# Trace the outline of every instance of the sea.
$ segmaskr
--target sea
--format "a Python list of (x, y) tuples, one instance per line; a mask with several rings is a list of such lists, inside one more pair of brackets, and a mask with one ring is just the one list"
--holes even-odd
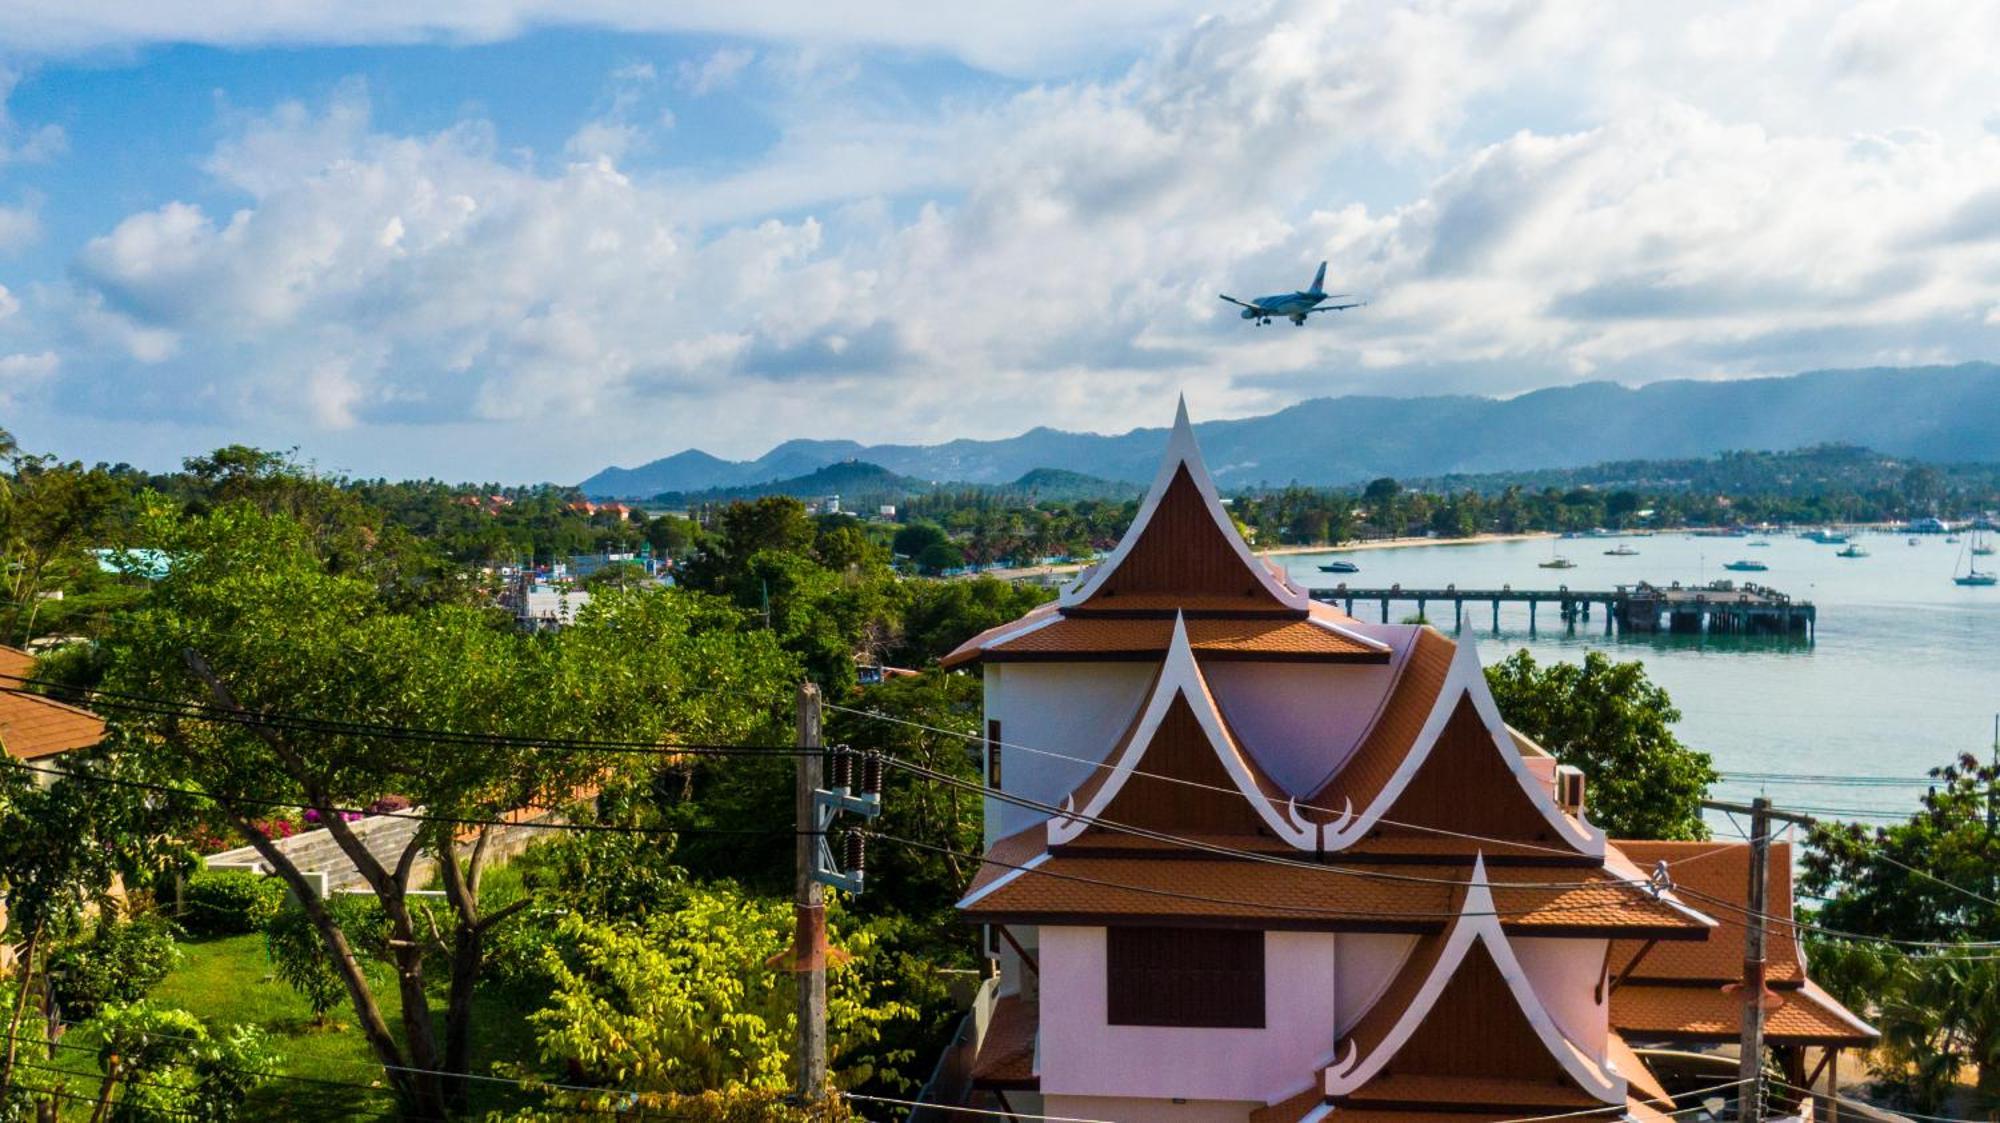
[[(1527, 605), (1502, 605), (1496, 635), (1490, 603), (1466, 604), (1461, 638), (1476, 641), (1482, 661), (1490, 664), (1523, 647), (1540, 660), (1580, 661), (1589, 650), (1644, 663), (1650, 679), (1666, 688), (1682, 717), (1676, 728), (1682, 742), (1710, 753), (1725, 779), (1711, 792), (1716, 799), (1745, 801), (1762, 793), (1776, 805), (1818, 816), (1880, 824), (1906, 818), (1919, 808), (1929, 770), (1969, 752), (1985, 760), (1995, 754), (1995, 721), (2000, 709), (2000, 587), (1961, 587), (1951, 579), (1967, 565), (1966, 546), (1940, 535), (1854, 534), (1869, 557), (1838, 558), (1839, 545), (1819, 544), (1788, 532), (1745, 538), (1664, 534), (1424, 545), (1284, 556), (1280, 560), (1296, 580), (1310, 587), (1480, 587), (1607, 589), (1623, 584), (1749, 580), (1817, 605), (1814, 638), (1605, 634), (1601, 605), (1569, 632), (1554, 605), (1543, 604), (1531, 632)], [(1432, 602), (1426, 609), (1430, 622), (1450, 634), (1455, 626), (1451, 604)], [(1324, 574), (1316, 567), (1336, 558), (1359, 564), (1357, 574)], [(1743, 558), (1768, 565), (1762, 573), (1729, 572), (1723, 566)], [(1391, 602), (1391, 621), (1413, 617), (1414, 602)], [(1717, 837), (1735, 837), (1735, 824), (1711, 814)], [(1379, 603), (1356, 601), (1356, 617), (1378, 619)], [(1539, 567), (1558, 553), (1576, 564), (1565, 571)], [(2000, 556), (1977, 559), (1981, 570), (2000, 569)], [(1620, 542), (1638, 551), (1634, 556), (1608, 556)]]

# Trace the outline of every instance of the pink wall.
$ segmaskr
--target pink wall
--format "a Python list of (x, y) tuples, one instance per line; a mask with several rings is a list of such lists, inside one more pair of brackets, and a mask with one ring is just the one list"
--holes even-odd
[[(1095, 763), (1104, 761), (1142, 704), (1156, 667), (1145, 663), (991, 664), (984, 671), (985, 718), (1001, 721), (1004, 741), (1081, 760), (1003, 748), (1003, 789), (1040, 802), (1058, 804), (1096, 770)], [(1048, 817), (1037, 810), (988, 798), (985, 808), (985, 840), (988, 844)]]
[(1516, 938), (1509, 940), (1516, 957), (1549, 1015), (1569, 1039), (1590, 1055), (1601, 1058), (1607, 1041), (1608, 1007), (1597, 1000), (1597, 986), (1603, 972), (1607, 941), (1582, 939)]
[(1099, 1120), (1105, 1123), (1245, 1123), (1250, 1112), (1264, 1106), (1262, 1102), (1193, 1100), (1179, 1104), (1157, 1099), (1124, 1098), (1089, 1096), (1044, 1095), (1042, 1108), (1031, 1109), (1017, 1102), (1017, 1109), (1024, 1112), (1075, 1119)]
[[(1266, 935), (1266, 1027), (1260, 1030), (1107, 1025), (1105, 929), (1044, 926), (1040, 932), (1041, 1039), (1040, 1048), (1042, 1091), (1053, 1100), (1057, 1096), (1150, 1097), (1156, 1109), (1164, 1098), (1267, 1102), (1308, 1086), (1317, 1068), (1330, 1060), (1334, 1044), (1336, 1000), (1335, 936), (1327, 932), (1271, 932)], [(1168, 1118), (1157, 1113), (1130, 1118)]]

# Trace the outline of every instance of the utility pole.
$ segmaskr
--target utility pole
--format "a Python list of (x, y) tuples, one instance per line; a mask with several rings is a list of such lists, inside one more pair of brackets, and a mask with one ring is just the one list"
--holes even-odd
[(1703, 808), (1750, 816), (1748, 886), (1747, 884), (1743, 973), (1740, 985), (1741, 1013), (1738, 1123), (1763, 1123), (1765, 1094), (1762, 1062), (1765, 1003), (1767, 997), (1765, 948), (1770, 827), (1773, 818), (1809, 827), (1813, 821), (1809, 816), (1773, 810), (1769, 799), (1759, 795), (1748, 805), (1704, 799)]
[(821, 751), (821, 695), (817, 685), (807, 682), (799, 686), (797, 701), (796, 816), (796, 853), (794, 966), (797, 978), (797, 1092), (804, 1102), (815, 1103), (824, 1095), (828, 1079), (826, 962), (828, 944), (823, 884), (815, 877), (822, 840), (815, 799), (823, 778), (823, 757)]

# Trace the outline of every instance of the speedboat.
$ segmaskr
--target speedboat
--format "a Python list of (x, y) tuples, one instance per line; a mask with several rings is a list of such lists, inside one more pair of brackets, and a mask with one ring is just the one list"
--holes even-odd
[(1318, 568), (1321, 572), (1332, 573), (1357, 573), (1361, 570), (1356, 563), (1348, 561), (1335, 561), (1319, 565)]
[(1844, 548), (1837, 552), (1835, 556), (1843, 558), (1864, 558), (1870, 556), (1868, 551), (1857, 544), (1851, 543)]
[(1726, 570), (1742, 572), (1761, 572), (1768, 571), (1769, 566), (1763, 562), (1746, 559), (1740, 559), (1723, 565)]
[(1628, 544), (1622, 543), (1612, 549), (1604, 551), (1604, 555), (1622, 557), (1639, 555), (1639, 551)]
[(1538, 563), (1539, 568), (1550, 569), (1569, 569), (1576, 568), (1576, 563), (1564, 557), (1558, 556), (1548, 561)]

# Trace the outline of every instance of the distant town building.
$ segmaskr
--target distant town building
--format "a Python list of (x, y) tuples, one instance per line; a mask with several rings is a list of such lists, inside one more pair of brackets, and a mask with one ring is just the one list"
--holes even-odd
[[(1720, 986), (1742, 969), (1742, 915), (1700, 903), (1746, 900), (1743, 844), (1615, 843), (1587, 819), (1583, 777), (1502, 722), (1472, 646), (1423, 625), (1365, 624), (1319, 602), (1249, 550), (1219, 501), (1183, 407), (1150, 491), (1118, 548), (1046, 605), (967, 641), (944, 664), (984, 666), (984, 779), (986, 856), (957, 906), (998, 964), (960, 1048), (973, 1104), (1012, 1116), (1215, 1123), (1475, 1123), (1546, 1116), (1662, 1123), (1678, 1105), (1627, 1042), (1734, 1041), (1740, 1004)], [(1807, 980), (1794, 938), (1773, 937), (1769, 1042), (1802, 1084), (1804, 1050), (1867, 1046), (1876, 1032)], [(1646, 883), (1656, 861), (1683, 862), (1700, 896)], [(1790, 860), (1773, 854), (1770, 911), (1790, 915)]]
[(897, 515), (897, 505), (889, 504), (878, 505), (877, 514), (878, 517), (885, 520), (894, 520)]

